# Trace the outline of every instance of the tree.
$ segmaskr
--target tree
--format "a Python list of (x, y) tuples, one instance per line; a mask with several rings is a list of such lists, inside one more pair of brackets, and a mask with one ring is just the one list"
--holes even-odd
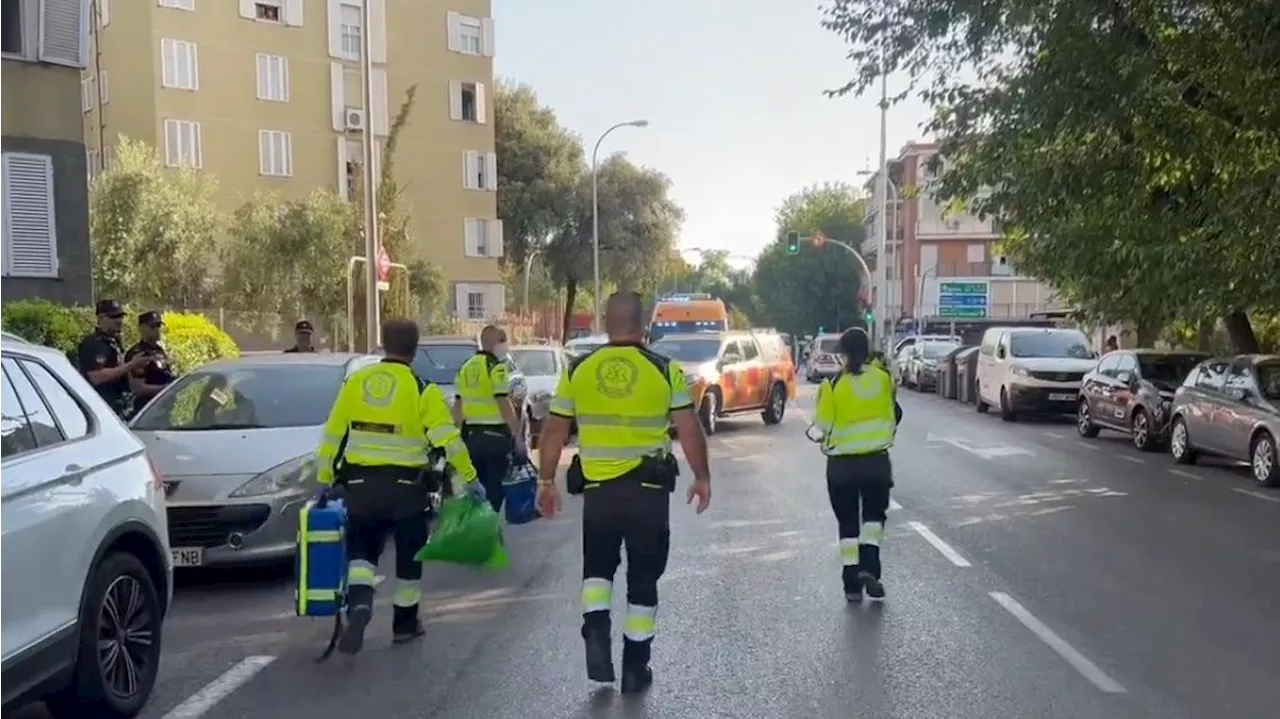
[(753, 279), (758, 318), (782, 331), (797, 334), (812, 332), (818, 327), (832, 330), (862, 325), (862, 313), (856, 296), (863, 280), (861, 266), (845, 249), (831, 245), (816, 248), (805, 243), (799, 256), (786, 255), (785, 240), (788, 231), (797, 231), (804, 238), (820, 230), (826, 237), (844, 242), (856, 248), (861, 245), (865, 232), (862, 224), (865, 202), (852, 187), (840, 182), (808, 188), (787, 198), (776, 211), (776, 239), (759, 256)]
[[(1007, 221), (1006, 250), (1020, 266), (1055, 284), (1090, 318), (1135, 320), (1152, 332), (1174, 318), (1195, 322), (1221, 314), (1237, 351), (1255, 351), (1258, 344), (1245, 311), (1274, 312), (1280, 304), (1280, 273), (1274, 272), (1275, 228), (1280, 221), (1280, 191), (1275, 184), (1275, 168), (1280, 165), (1280, 135), (1274, 120), (1280, 112), (1280, 37), (1270, 30), (1278, 17), (1273, 2), (1246, 0), (1226, 5), (1205, 0), (1170, 3), (1136, 0), (1115, 3), (908, 1), (888, 4), (861, 0), (832, 0), (823, 25), (847, 38), (859, 75), (835, 94), (865, 91), (884, 68), (908, 70), (920, 95), (939, 109), (933, 129), (945, 139), (941, 195)], [(965, 65), (977, 70), (977, 83), (963, 80)]]
[(100, 297), (112, 297), (144, 307), (200, 307), (209, 299), (210, 291), (208, 267), (221, 219), (214, 199), (218, 184), (211, 176), (190, 168), (165, 169), (152, 146), (120, 136), (115, 165), (96, 178), (90, 189), (90, 230), (95, 294)]

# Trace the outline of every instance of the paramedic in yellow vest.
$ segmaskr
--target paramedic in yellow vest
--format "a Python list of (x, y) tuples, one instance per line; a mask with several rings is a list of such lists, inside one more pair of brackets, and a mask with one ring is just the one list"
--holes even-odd
[(886, 597), (881, 578), (881, 546), (893, 479), (889, 453), (903, 412), (896, 399), (896, 386), (890, 374), (877, 364), (868, 364), (869, 340), (863, 329), (850, 329), (841, 336), (839, 344), (846, 363), (837, 377), (823, 383), (819, 388), (814, 425), (822, 434), (822, 452), (828, 456), (826, 472), (829, 498), (838, 524), (844, 591), (848, 602), (861, 602), (864, 593), (875, 602)]
[(707, 510), (711, 496), (706, 440), (696, 416), (681, 367), (642, 345), (643, 317), (640, 297), (630, 292), (609, 296), (605, 309), (609, 343), (573, 362), (560, 380), (541, 439), (538, 506), (543, 515), (551, 518), (560, 508), (560, 495), (555, 480), (559, 459), (572, 422), (576, 420), (579, 433), (579, 454), (585, 479), (582, 543), (583, 561), (582, 604), (587, 676), (597, 682), (615, 682), (610, 636), (613, 581), (625, 546), (627, 561), (627, 611), (623, 628), (621, 691), (629, 694), (644, 691), (652, 682), (650, 651), (658, 605), (657, 584), (667, 565), (670, 533), (670, 493), (674, 491), (678, 471), (667, 430), (672, 422), (694, 476), (686, 502), (697, 500), (697, 513)]
[(499, 328), (489, 324), (480, 333), (481, 349), (461, 366), (455, 377), (455, 398), (454, 417), (461, 420), (462, 436), (477, 470), (480, 482), (495, 511), (501, 511), (504, 497), (503, 482), (509, 470), (512, 455), (522, 462), (528, 457), (521, 426), (521, 418), (509, 398), (511, 389), (508, 366), (504, 361), (507, 355), (506, 334)]
[(382, 327), (385, 359), (354, 372), (344, 383), (324, 428), (318, 455), (318, 480), (324, 487), (342, 486), (349, 519), (347, 530), (348, 566), (347, 622), (336, 649), (349, 655), (359, 652), (373, 610), (375, 570), (388, 532), (394, 536), (396, 568), (393, 595), (393, 641), (397, 643), (413, 640), (425, 632), (419, 616), (422, 564), (413, 558), (429, 537), (425, 512), (430, 505), (429, 490), (424, 481), (429, 465), (428, 452), (432, 447), (443, 449), (453, 469), (473, 493), (483, 497), (473, 464), (456, 428), (444, 392), (437, 386), (419, 378), (411, 368), (419, 337), (419, 327), (408, 319), (390, 319)]

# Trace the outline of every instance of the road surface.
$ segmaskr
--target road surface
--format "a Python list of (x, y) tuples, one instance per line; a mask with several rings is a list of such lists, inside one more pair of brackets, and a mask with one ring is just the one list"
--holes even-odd
[[(1223, 465), (1179, 469), (1164, 454), (1139, 454), (1116, 436), (1081, 441), (1069, 422), (1005, 422), (957, 403), (904, 392), (905, 417), (893, 455), (897, 483), (885, 547), (887, 603), (849, 607), (841, 595), (834, 523), (826, 502), (822, 457), (802, 436), (814, 392), (806, 387), (781, 426), (767, 427), (755, 416), (729, 420), (712, 440), (714, 491), (712, 510), (699, 518), (681, 504), (673, 513), (673, 555), (661, 589), (663, 603), (655, 649), (656, 686), (635, 701), (595, 688), (584, 679), (578, 612), (579, 499), (567, 500), (567, 517), (509, 529), (514, 568), (494, 575), (433, 566), (424, 580), (429, 631), (423, 642), (392, 648), (385, 604), (357, 661), (311, 662), (327, 637), (328, 624), (293, 618), (288, 580), (185, 583), (166, 627), (164, 667), (145, 719), (349, 719), (355, 714), (377, 719), (580, 717), (864, 717), (870, 719), (1059, 718), (1260, 719), (1277, 716), (1280, 690), (1280, 493), (1255, 489), (1243, 472)], [(22, 718), (44, 716), (33, 707)]]

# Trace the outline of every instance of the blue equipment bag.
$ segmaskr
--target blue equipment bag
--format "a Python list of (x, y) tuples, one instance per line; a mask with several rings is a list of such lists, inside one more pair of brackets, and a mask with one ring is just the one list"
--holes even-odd
[(537, 472), (529, 460), (517, 461), (513, 456), (510, 470), (503, 482), (505, 513), (508, 524), (517, 525), (530, 522), (541, 517), (536, 506)]
[(347, 512), (341, 499), (309, 500), (300, 511), (295, 560), (296, 588), (296, 611), (299, 616), (320, 617), (331, 617), (339, 615), (344, 601), (347, 570), (347, 551), (345, 539), (347, 520)]

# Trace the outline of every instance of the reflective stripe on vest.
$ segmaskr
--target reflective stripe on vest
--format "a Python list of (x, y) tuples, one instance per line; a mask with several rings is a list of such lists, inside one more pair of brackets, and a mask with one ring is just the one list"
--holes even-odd
[(455, 379), (455, 392), (461, 399), (463, 417), (466, 424), (479, 425), (505, 425), (499, 406), (492, 380), (492, 372), (494, 368), (490, 365), (490, 356), (482, 353), (478, 353), (463, 364), (459, 370)]

